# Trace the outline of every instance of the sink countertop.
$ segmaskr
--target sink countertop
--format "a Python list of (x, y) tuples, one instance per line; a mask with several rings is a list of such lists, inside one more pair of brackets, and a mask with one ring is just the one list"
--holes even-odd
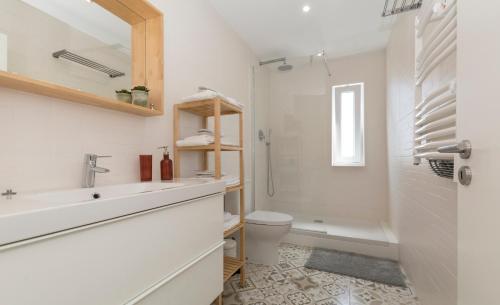
[(105, 193), (106, 189), (122, 186), (137, 186), (137, 184), (112, 185), (99, 187), (91, 189), (64, 189), (38, 192), (34, 193), (21, 193), (14, 196), (12, 200), (0, 199), (0, 246), (18, 241), (107, 220), (185, 201), (214, 194), (225, 192), (225, 185), (224, 181), (197, 179), (176, 179), (170, 182), (151, 182), (158, 187), (158, 183), (173, 184), (183, 184), (179, 186), (157, 190), (149, 190), (137, 193), (122, 194), (104, 197), (99, 199), (71, 202), (61, 202), (61, 200), (51, 200), (49, 196), (43, 195), (53, 193), (62, 193), (81, 192), (86, 190), (91, 194), (93, 190)]

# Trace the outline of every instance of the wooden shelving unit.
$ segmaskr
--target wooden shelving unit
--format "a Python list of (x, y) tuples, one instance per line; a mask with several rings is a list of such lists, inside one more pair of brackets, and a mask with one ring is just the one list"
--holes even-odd
[[(235, 272), (243, 268), (244, 268), (244, 263), (246, 262), (230, 257), (224, 257), (224, 282), (225, 282), (230, 279)], [(241, 280), (240, 283), (241, 285)]]
[[(220, 99), (209, 99), (207, 100), (188, 102), (174, 105), (174, 177), (180, 177), (181, 156), (182, 152), (191, 151), (197, 151), (203, 154), (203, 164), (204, 170), (208, 170), (208, 152), (214, 152), (215, 174), (216, 179), (222, 179), (221, 159), (223, 151), (239, 152), (240, 184), (235, 186), (226, 187), (226, 192), (239, 192), (240, 200), (239, 208), (240, 212), (240, 223), (223, 232), (225, 238), (239, 231), (240, 237), (239, 258), (224, 257), (224, 283), (239, 270), (240, 272), (240, 285), (244, 286), (246, 281), (245, 266), (245, 223), (244, 214), (245, 208), (244, 187), (243, 122), (243, 113), (241, 109)], [(203, 146), (179, 147), (175, 144), (180, 138), (180, 111), (185, 111), (200, 116), (203, 121), (203, 128), (207, 128), (209, 116), (214, 118), (214, 144)], [(239, 115), (239, 145), (221, 145), (221, 115)]]

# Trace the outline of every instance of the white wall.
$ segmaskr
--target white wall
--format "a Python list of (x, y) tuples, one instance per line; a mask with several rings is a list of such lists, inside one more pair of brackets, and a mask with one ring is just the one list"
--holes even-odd
[[(165, 144), (172, 145), (172, 105), (186, 95), (194, 93), (199, 84), (215, 88), (245, 103), (246, 131), (246, 174), (250, 177), (250, 97), (250, 67), (257, 61), (248, 47), (223, 22), (205, 0), (154, 0), (153, 3), (165, 13), (165, 66), (166, 114), (160, 117), (146, 118), (78, 104), (69, 103), (50, 98), (25, 93), (0, 87), (0, 137), (2, 141), (0, 152), (0, 190), (10, 187), (21, 192), (40, 189), (80, 187), (83, 156), (86, 152), (113, 155), (113, 158), (100, 160), (100, 165), (112, 169), (111, 173), (96, 176), (98, 185), (139, 181), (138, 155), (142, 153), (154, 154), (154, 178), (159, 180), (159, 164), (162, 153), (156, 148)], [(188, 118), (186, 126), (200, 125), (198, 120)], [(191, 155), (190, 167), (196, 167), (198, 158)], [(225, 170), (234, 171), (238, 169), (231, 168)]]
[[(385, 50), (381, 50), (328, 61), (334, 77), (328, 78), (323, 64), (316, 59), (315, 64), (297, 64), (292, 71), (283, 73), (273, 68), (269, 69), (268, 125), (273, 129), (273, 166), (277, 192), (274, 198), (261, 198), (256, 193), (257, 208), (276, 210), (300, 215), (315, 216), (321, 218), (343, 218), (374, 221), (387, 221), (387, 173), (385, 113)], [(365, 141), (366, 167), (331, 167), (331, 86), (365, 82)], [(256, 165), (261, 171), (267, 167), (261, 151), (257, 158)], [(256, 143), (256, 149), (263, 149), (264, 143)], [(261, 179), (265, 181), (265, 174), (255, 180)], [(256, 117), (264, 115), (257, 112)]]
[(6, 34), (0, 33), (0, 71), (6, 71), (7, 69), (8, 55), (7, 57), (8, 41)]
[[(399, 238), (401, 262), (415, 287), (422, 305), (455, 305), (457, 289), (456, 285), (457, 267), (457, 188), (455, 183), (450, 180), (438, 177), (431, 172), (427, 163), (417, 166), (412, 165), (414, 101), (415, 88), (414, 73), (414, 14), (407, 14), (400, 17), (394, 27), (387, 50), (387, 130), (388, 134), (390, 214), (391, 226)], [(450, 57), (444, 64), (433, 72), (423, 84), (424, 97), (431, 90), (448, 81), (455, 74), (454, 55)]]

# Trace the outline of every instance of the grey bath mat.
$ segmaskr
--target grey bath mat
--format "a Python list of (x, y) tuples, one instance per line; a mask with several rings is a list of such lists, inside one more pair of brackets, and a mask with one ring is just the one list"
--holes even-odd
[(405, 280), (398, 263), (394, 261), (350, 253), (333, 250), (315, 248), (305, 266), (306, 268), (319, 270), (362, 279), (389, 285), (403, 287), (407, 287)]

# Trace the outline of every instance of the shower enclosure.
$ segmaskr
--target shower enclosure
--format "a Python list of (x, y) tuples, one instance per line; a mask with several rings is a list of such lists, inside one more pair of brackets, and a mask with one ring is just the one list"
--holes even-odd
[(300, 232), (320, 236), (330, 236), (334, 235), (369, 239), (384, 242), (389, 241), (379, 220), (384, 218), (383, 212), (371, 207), (370, 197), (363, 193), (362, 184), (356, 182), (356, 176), (365, 169), (332, 166), (331, 154), (332, 138), (332, 86), (363, 82), (359, 79), (344, 79), (335, 68), (334, 62), (327, 60), (322, 51), (313, 56), (290, 58), (281, 58), (264, 62), (254, 68), (253, 139), (253, 195), (255, 210), (267, 210), (291, 214), (294, 218), (292, 233)]
[(311, 64), (310, 57), (271, 60), (263, 62), (254, 70), (255, 80), (254, 126), (254, 158), (255, 190), (254, 194), (256, 209), (270, 210), (288, 213), (296, 217), (300, 215), (324, 215), (318, 196), (325, 192), (321, 183), (323, 170), (328, 170), (329, 158), (330, 92), (329, 87), (331, 79), (321, 56), (314, 56)]

